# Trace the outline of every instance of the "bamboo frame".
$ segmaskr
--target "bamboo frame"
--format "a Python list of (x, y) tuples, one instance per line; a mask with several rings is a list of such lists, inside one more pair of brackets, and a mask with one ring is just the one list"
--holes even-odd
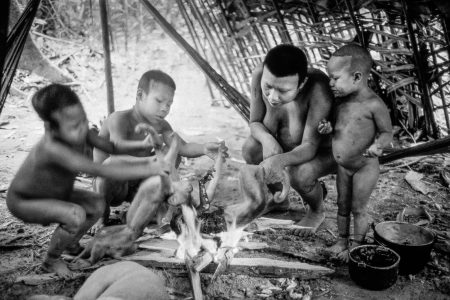
[[(363, 3), (372, 6), (367, 10), (362, 11), (357, 2), (347, 0), (319, 2), (326, 5), (337, 5), (323, 8), (319, 6), (317, 1), (304, 0), (300, 1), (276, 0), (255, 1), (251, 0), (184, 0), (188, 5), (197, 5), (197, 11), (188, 12), (188, 17), (195, 25), (196, 34), (207, 39), (216, 57), (210, 57), (217, 65), (224, 78), (239, 89), (241, 93), (249, 96), (248, 81), (255, 66), (260, 63), (267, 50), (281, 43), (293, 43), (303, 48), (313, 66), (325, 70), (325, 62), (333, 51), (344, 44), (358, 40), (373, 54), (377, 64), (372, 73), (377, 90), (391, 109), (391, 116), (395, 124), (406, 116), (397, 109), (397, 96), (403, 96), (408, 102), (410, 113), (406, 115), (411, 130), (417, 127), (419, 115), (425, 115), (427, 133), (436, 139), (440, 135), (439, 126), (444, 126), (450, 133), (450, 121), (448, 103), (444, 97), (450, 93), (449, 79), (450, 73), (448, 63), (450, 46), (449, 21), (441, 16), (433, 16), (432, 21), (440, 26), (430, 24), (433, 34), (427, 34), (425, 28), (408, 11), (406, 0), (383, 1), (371, 0)], [(438, 126), (435, 116), (438, 111), (446, 116), (444, 121), (442, 117)], [(235, 22), (244, 27), (235, 28)], [(203, 14), (198, 13), (201, 7)]]

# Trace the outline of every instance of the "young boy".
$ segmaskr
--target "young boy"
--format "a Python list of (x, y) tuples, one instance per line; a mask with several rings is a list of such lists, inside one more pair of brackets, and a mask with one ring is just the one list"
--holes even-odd
[(32, 98), (33, 107), (44, 122), (45, 130), (45, 135), (33, 148), (11, 182), (6, 199), (8, 208), (14, 216), (28, 223), (35, 223), (46, 225), (53, 223), (59, 223), (51, 239), (47, 255), (43, 263), (43, 269), (67, 278), (71, 276), (71, 272), (60, 257), (63, 251), (78, 252), (79, 248), (78, 241), (97, 220), (104, 211), (104, 201), (99, 194), (88, 191), (74, 189), (75, 176), (80, 172), (120, 180), (147, 178), (153, 175), (170, 173), (168, 167), (165, 163), (152, 159), (143, 159), (138, 163), (129, 163), (124, 160), (118, 161), (114, 164), (104, 165), (94, 163), (83, 154), (85, 146), (94, 146), (108, 153), (126, 153), (134, 149), (144, 149), (153, 146), (151, 139), (147, 138), (134, 145), (119, 143), (115, 145), (97, 136), (95, 132), (88, 130), (88, 121), (82, 105), (77, 95), (69, 87), (53, 84), (38, 91)]
[[(329, 121), (320, 122), (318, 129), (320, 133), (325, 134), (333, 132), (332, 145), (333, 154), (338, 166), (337, 176), (338, 208), (337, 221), (339, 237), (337, 243), (329, 249), (343, 260), (348, 261), (348, 250), (362, 243), (368, 230), (368, 223), (367, 206), (371, 192), (375, 188), (379, 173), (379, 165), (378, 158), (382, 152), (392, 141), (392, 126), (387, 108), (383, 102), (368, 86), (368, 79), (373, 62), (369, 52), (358, 45), (351, 44), (342, 47), (333, 54), (328, 63), (327, 68), (330, 79), (330, 86), (336, 99), (334, 132)], [(349, 239), (350, 223), (350, 213), (353, 213), (354, 230), (353, 239)]]
[[(130, 141), (130, 142), (142, 140), (145, 136), (141, 133), (136, 132), (134, 129), (138, 123), (143, 123), (151, 125), (162, 137), (165, 144), (169, 144), (171, 134), (173, 133), (173, 129), (165, 119), (169, 112), (172, 104), (176, 87), (174, 80), (167, 74), (159, 70), (150, 70), (143, 74), (139, 82), (137, 90), (136, 101), (134, 107), (128, 110), (115, 112), (106, 119), (100, 131), (99, 135), (113, 142)], [(114, 181), (98, 177), (95, 179), (94, 190), (104, 195), (106, 200), (106, 207), (104, 215), (97, 223), (91, 231), (96, 232), (106, 224), (110, 211), (110, 206), (117, 206), (126, 201), (131, 202), (140, 184), (140, 181)], [(179, 151), (179, 155), (191, 158), (207, 155), (212, 158), (216, 156), (220, 147), (220, 143), (213, 142), (204, 144), (188, 143), (183, 141)], [(108, 164), (114, 161), (114, 157), (107, 159), (108, 155), (101, 151), (101, 149), (94, 149), (94, 161), (100, 163)], [(137, 151), (131, 154), (138, 157), (145, 157), (153, 155), (153, 149), (149, 148), (142, 151)]]

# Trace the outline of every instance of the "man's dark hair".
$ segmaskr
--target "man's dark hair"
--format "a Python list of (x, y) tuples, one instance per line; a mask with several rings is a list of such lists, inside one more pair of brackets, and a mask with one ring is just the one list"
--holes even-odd
[(370, 71), (373, 65), (373, 61), (369, 51), (362, 47), (356, 44), (347, 44), (336, 51), (331, 56), (338, 57), (347, 57), (345, 56), (351, 57), (351, 63), (350, 70), (351, 72), (360, 71), (367, 75)]
[(299, 80), (299, 85), (303, 82), (307, 74), (307, 59), (305, 53), (299, 48), (295, 46), (288, 44), (281, 44), (271, 49), (267, 54), (264, 60), (263, 64), (274, 76), (279, 77), (283, 77), (290, 76), (298, 74)]
[(52, 117), (52, 113), (59, 110), (72, 105), (81, 104), (79, 98), (74, 91), (72, 91), (69, 87), (59, 84), (51, 84), (37, 91), (33, 96), (31, 100), (33, 107), (41, 119), (46, 122), (49, 122), (51, 128), (56, 129), (60, 126)]
[(142, 89), (146, 94), (149, 92), (150, 81), (153, 81), (162, 83), (176, 90), (176, 85), (174, 81), (171, 76), (164, 72), (159, 70), (149, 70), (142, 75), (139, 81), (138, 88), (138, 89)]

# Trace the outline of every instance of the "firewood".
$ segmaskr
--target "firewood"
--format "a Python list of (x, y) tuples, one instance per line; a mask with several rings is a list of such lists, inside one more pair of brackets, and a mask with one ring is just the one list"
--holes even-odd
[[(279, 278), (294, 277), (304, 279), (313, 279), (332, 274), (334, 270), (322, 266), (303, 263), (296, 261), (288, 261), (256, 257), (248, 258), (234, 257), (229, 264), (228, 271), (233, 273), (258, 277), (262, 276)], [(134, 261), (142, 265), (154, 268), (175, 269), (185, 269), (185, 262), (182, 260), (163, 252), (162, 253), (148, 252), (141, 252), (134, 255), (124, 257), (121, 259)], [(216, 264), (211, 264), (202, 271), (206, 273), (214, 273), (216, 269)]]

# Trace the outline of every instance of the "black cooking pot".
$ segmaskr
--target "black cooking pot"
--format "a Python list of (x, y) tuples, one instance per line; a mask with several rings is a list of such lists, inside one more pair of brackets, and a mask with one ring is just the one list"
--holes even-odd
[(420, 272), (428, 261), (430, 257), (430, 253), (432, 249), (435, 238), (434, 234), (430, 230), (408, 223), (393, 221), (388, 221), (377, 224), (374, 228), (374, 238), (376, 242), (393, 250), (401, 256), (399, 270), (400, 274), (414, 274)]
[(397, 280), (399, 268), (400, 256), (391, 249), (377, 245), (364, 245), (353, 248), (349, 253), (349, 273), (352, 280), (359, 285), (365, 288), (373, 290), (383, 290), (393, 285)]

